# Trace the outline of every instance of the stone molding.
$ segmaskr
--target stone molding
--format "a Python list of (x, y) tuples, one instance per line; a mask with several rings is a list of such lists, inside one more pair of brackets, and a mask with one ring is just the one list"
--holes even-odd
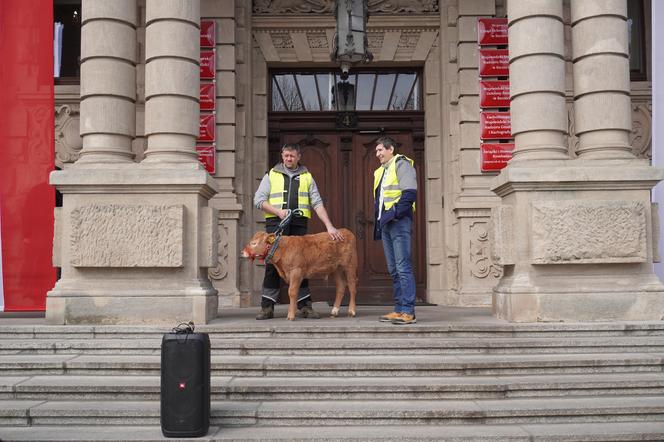
[(217, 226), (219, 216), (217, 209), (209, 207), (202, 207), (199, 218), (200, 225), (199, 226), (200, 235), (199, 240), (199, 252), (198, 263), (200, 267), (204, 267), (209, 269), (215, 267), (218, 261), (218, 255), (219, 233)]
[(491, 251), (491, 255), (495, 263), (500, 266), (515, 264), (514, 252), (513, 223), (513, 206), (502, 205), (492, 209), (491, 222), (490, 230), (493, 234)]
[(532, 264), (632, 263), (644, 263), (648, 259), (645, 205), (639, 201), (605, 200), (607, 201), (557, 201), (533, 202), (531, 208)]
[(501, 174), (492, 179), (491, 189), (496, 195), (503, 197), (518, 191), (585, 191), (594, 190), (598, 191), (613, 190), (649, 190), (664, 178), (664, 171), (651, 167), (646, 160), (633, 159), (629, 160), (586, 160), (577, 158), (573, 160), (560, 160), (540, 161), (537, 167), (509, 167), (502, 170)]
[[(336, 1), (332, 0), (253, 0), (252, 5), (252, 10), (253, 14), (266, 15), (272, 15), (276, 14), (285, 15), (316, 14), (334, 14)], [(426, 14), (425, 13), (437, 14), (439, 9), (439, 0), (369, 0), (368, 5), (369, 13), (374, 14), (387, 13), (385, 14), (400, 13)]]
[(66, 163), (73, 163), (79, 158), (82, 147), (82, 139), (79, 132), (80, 128), (80, 103), (73, 103), (55, 107), (55, 164), (58, 168), (63, 169)]
[(654, 202), (651, 204), (652, 242), (652, 246), (653, 262), (657, 263), (661, 262), (661, 257), (659, 248), (660, 232), (659, 204)]
[(74, 208), (70, 214), (71, 226), (71, 266), (78, 267), (116, 268), (137, 267), (183, 267), (184, 213), (184, 205), (156, 205), (94, 204)]
[[(323, 62), (328, 63), (335, 31), (334, 17), (313, 16), (304, 20), (297, 20), (276, 16), (254, 16), (252, 20), (252, 30), (254, 39), (267, 62)], [(438, 46), (439, 18), (432, 16), (411, 16), (408, 21), (396, 20), (400, 17), (380, 16), (372, 19), (368, 24), (367, 37), (369, 48), (376, 56), (376, 61), (425, 61), (432, 48)]]
[(217, 261), (215, 265), (209, 269), (208, 274), (211, 279), (216, 280), (223, 280), (228, 276), (230, 263), (229, 260), (230, 234), (228, 226), (220, 222), (218, 226), (218, 242)]
[(470, 273), (472, 277), (480, 279), (491, 277), (495, 279), (499, 279), (503, 273), (502, 267), (492, 262), (489, 229), (489, 223), (485, 220), (478, 220), (471, 223), (469, 227), (469, 238), (470, 246), (469, 251), (470, 269)]
[[(644, 96), (640, 90), (633, 91), (631, 97), (632, 129), (629, 136), (630, 144), (632, 148), (632, 153), (638, 158), (652, 160), (652, 101), (650, 95)], [(579, 146), (579, 140), (575, 133), (575, 123), (574, 108), (572, 99), (568, 97), (567, 103), (568, 123), (568, 150), (571, 158), (577, 158), (576, 152)]]

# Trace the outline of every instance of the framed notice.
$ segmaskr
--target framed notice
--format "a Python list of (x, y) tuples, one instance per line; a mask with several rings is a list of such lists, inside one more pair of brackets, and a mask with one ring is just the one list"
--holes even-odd
[(480, 137), (482, 140), (491, 139), (511, 139), (511, 119), (510, 112), (497, 112), (485, 111), (480, 113)]
[(216, 59), (214, 50), (202, 50), (200, 53), (200, 79), (208, 79), (210, 80), (215, 78), (216, 70)]
[(498, 171), (505, 167), (506, 167), (508, 161), (512, 158), (514, 147), (514, 143), (480, 143), (480, 166), (482, 172)]
[(480, 80), (480, 107), (485, 108), (506, 108), (510, 107), (510, 95), (509, 86), (510, 88), (509, 80)]
[(508, 45), (508, 24), (506, 18), (480, 18), (477, 25), (478, 33), (478, 45)]
[(215, 110), (216, 104), (216, 87), (215, 83), (200, 83), (200, 110), (205, 111), (211, 111)]
[(213, 48), (216, 43), (216, 24), (215, 20), (200, 20), (200, 48)]
[(214, 175), (216, 171), (216, 149), (215, 145), (197, 145), (196, 148), (198, 155), (199, 162), (204, 165), (205, 168), (209, 174)]
[(199, 134), (198, 141), (212, 142), (215, 141), (215, 113), (209, 113), (207, 114), (200, 114), (199, 125)]
[(509, 60), (508, 49), (487, 49), (483, 48), (479, 50), (479, 73), (481, 77), (494, 76), (509, 76)]

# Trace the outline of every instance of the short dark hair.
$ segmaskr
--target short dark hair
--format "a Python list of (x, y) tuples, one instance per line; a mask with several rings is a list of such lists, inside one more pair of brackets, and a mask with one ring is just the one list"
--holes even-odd
[(296, 143), (287, 143), (282, 146), (281, 151), (282, 152), (286, 150), (295, 151), (299, 154), (300, 153), (301, 153), (300, 145)]
[(393, 149), (396, 153), (396, 147), (397, 147), (396, 143), (391, 137), (387, 136), (383, 136), (376, 140), (376, 145), (377, 147), (380, 143), (381, 144), (387, 149)]

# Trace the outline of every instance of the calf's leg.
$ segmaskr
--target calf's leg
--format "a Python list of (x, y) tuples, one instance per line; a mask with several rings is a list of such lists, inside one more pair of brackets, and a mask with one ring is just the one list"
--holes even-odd
[(300, 286), (303, 278), (300, 272), (295, 271), (290, 274), (289, 283), (288, 296), (289, 294), (289, 306), (288, 310), (287, 319), (292, 321), (295, 320), (295, 316), (297, 308), (297, 300)]
[(342, 269), (338, 268), (334, 273), (336, 288), (336, 295), (334, 304), (333, 308), (331, 312), (331, 317), (337, 317), (339, 312), (340, 307), (344, 294), (346, 285), (345, 280)]
[(349, 302), (348, 315), (355, 318), (356, 312), (356, 303), (357, 283), (358, 279), (357, 274), (357, 255), (353, 253), (347, 266), (345, 266), (344, 271), (347, 284), (349, 289), (350, 297)]

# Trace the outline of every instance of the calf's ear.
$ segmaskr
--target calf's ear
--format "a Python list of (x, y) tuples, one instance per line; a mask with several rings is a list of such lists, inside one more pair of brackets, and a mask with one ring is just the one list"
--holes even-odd
[(269, 234), (266, 240), (268, 244), (273, 244), (275, 240), (275, 235), (273, 234)]

